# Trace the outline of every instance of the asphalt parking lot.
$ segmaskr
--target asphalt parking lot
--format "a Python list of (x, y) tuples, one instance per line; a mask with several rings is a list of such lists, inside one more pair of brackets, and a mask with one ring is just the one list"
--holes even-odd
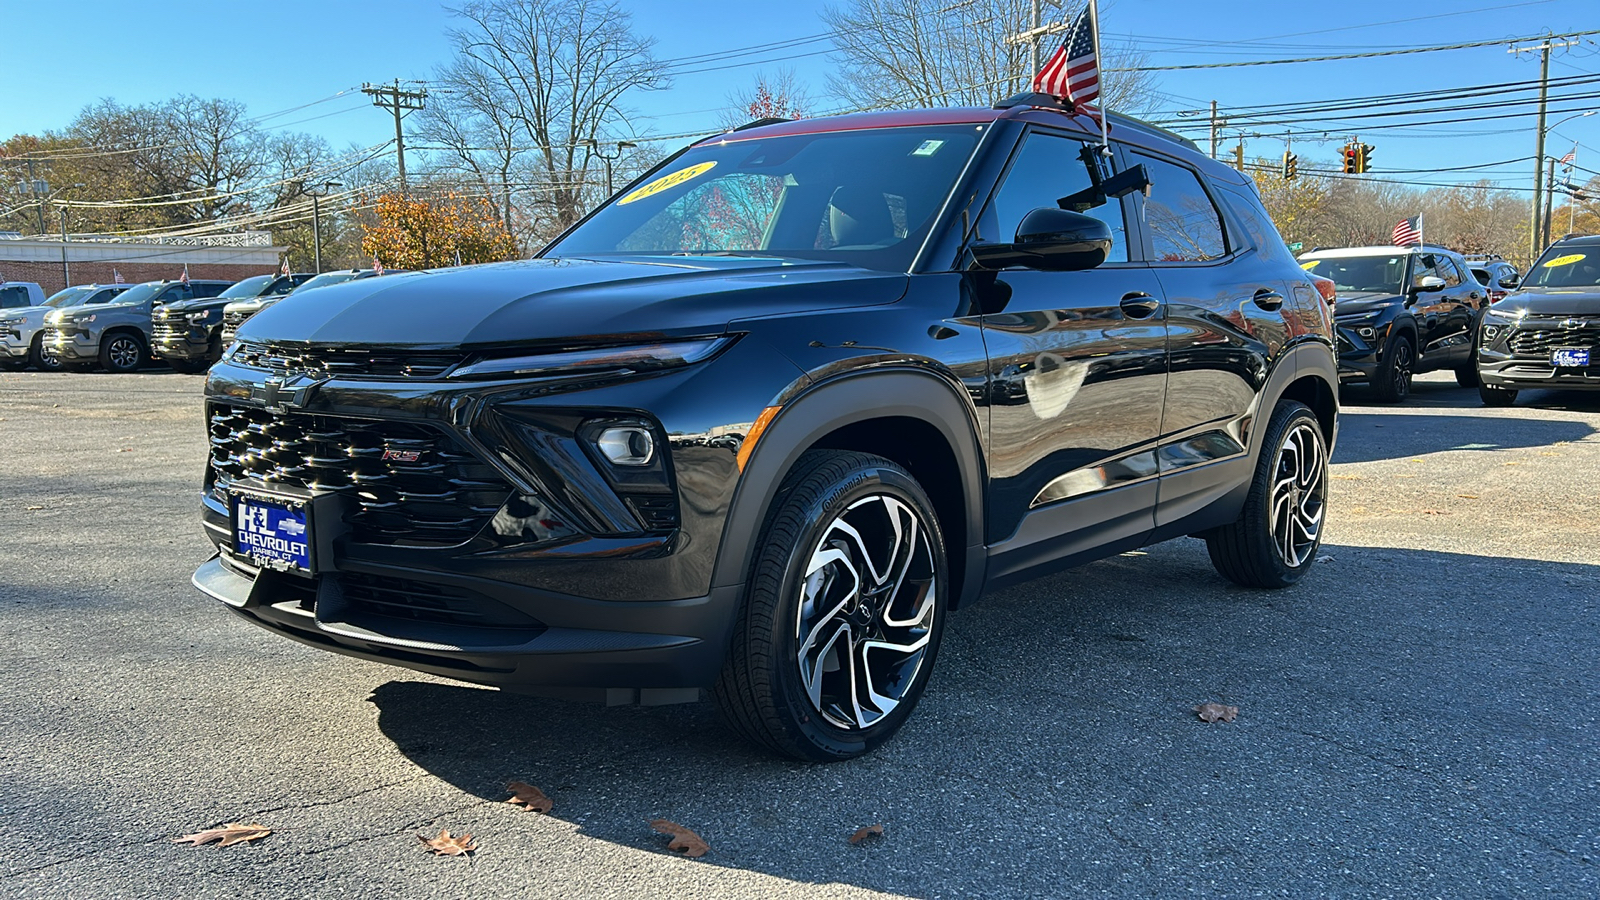
[[(1306, 584), (1278, 594), (1238, 590), (1214, 575), (1200, 541), (1175, 541), (999, 593), (952, 617), (927, 698), (899, 737), (872, 757), (831, 767), (781, 763), (736, 743), (708, 705), (616, 710), (501, 694), (304, 648), (237, 620), (188, 584), (205, 554), (195, 501), (205, 449), (197, 376), (0, 374), (0, 754), (0, 895), (12, 897), (1020, 897), (1117, 896), (1593, 897), (1600, 894), (1600, 626), (1600, 395), (1526, 394), (1517, 408), (1489, 410), (1443, 375), (1421, 378), (1403, 406), (1346, 405), (1324, 558)], [(275, 832), (260, 843), (223, 848), (172, 845), (171, 838), (227, 821), (260, 822)], [(660, 816), (696, 830), (713, 848), (700, 860), (674, 857), (646, 821)], [(472, 860), (429, 857), (416, 834), (471, 831), (482, 847)], [(546, 817), (503, 804), (508, 779), (540, 785), (556, 804)], [(1200, 724), (1191, 708), (1208, 700), (1239, 706), (1235, 723)], [(885, 835), (854, 846), (850, 834), (877, 822)]]

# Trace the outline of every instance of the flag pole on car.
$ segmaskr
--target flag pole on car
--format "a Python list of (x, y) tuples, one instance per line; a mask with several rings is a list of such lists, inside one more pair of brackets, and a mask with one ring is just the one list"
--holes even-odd
[(1062, 43), (1033, 78), (1033, 87), (1036, 92), (1050, 94), (1068, 102), (1075, 114), (1081, 112), (1096, 120), (1101, 127), (1103, 152), (1109, 154), (1108, 123), (1103, 111), (1088, 107), (1089, 103), (1100, 97), (1098, 16), (1096, 0), (1090, 0), (1088, 6), (1073, 20)]

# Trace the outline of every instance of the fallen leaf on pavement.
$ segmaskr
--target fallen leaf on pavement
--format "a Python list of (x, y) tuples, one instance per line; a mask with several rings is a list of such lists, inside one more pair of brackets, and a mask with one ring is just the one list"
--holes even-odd
[(504, 802), (514, 805), (520, 805), (528, 811), (543, 813), (549, 813), (553, 807), (553, 801), (544, 794), (539, 788), (521, 781), (512, 781), (506, 785), (507, 790), (512, 792), (514, 796)]
[(686, 857), (697, 858), (705, 855), (710, 848), (708, 844), (694, 832), (669, 820), (658, 819), (649, 822), (653, 829), (660, 833), (671, 835), (672, 839), (667, 846), (669, 850), (681, 851)]
[(1233, 723), (1238, 713), (1238, 707), (1225, 705), (1212, 702), (1208, 702), (1197, 706), (1194, 710), (1202, 721), (1212, 723), (1220, 721)]
[(120, 448), (115, 452), (120, 453), (133, 452), (133, 448)]
[(1466, 494), (1459, 494), (1458, 497), (1462, 499), (1467, 499), (1476, 500), (1481, 498), (1478, 495)]
[(873, 824), (875, 825), (860, 827), (849, 839), (850, 844), (858, 844), (872, 837), (882, 836), (884, 832), (884, 826), (881, 824)]
[(262, 825), (231, 822), (215, 828), (205, 830), (173, 839), (172, 843), (190, 843), (197, 846), (215, 842), (224, 847), (230, 845), (262, 839), (272, 833), (270, 829)]
[(419, 838), (427, 847), (430, 852), (436, 855), (453, 856), (460, 856), (470, 854), (478, 849), (470, 833), (464, 833), (458, 836), (452, 836), (447, 829), (442, 829), (437, 837), (432, 838), (419, 834)]
[(38, 511), (44, 509), (44, 507), (40, 505), (31, 505), (26, 507), (27, 511)]
[(1422, 511), (1426, 515), (1450, 515), (1446, 511), (1434, 509), (1426, 509)]

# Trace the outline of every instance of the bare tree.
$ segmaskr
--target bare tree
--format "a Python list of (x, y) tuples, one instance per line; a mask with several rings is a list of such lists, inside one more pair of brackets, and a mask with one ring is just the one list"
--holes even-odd
[[(614, 0), (473, 0), (454, 12), (467, 24), (450, 32), (457, 58), (441, 72), (441, 81), (461, 104), (449, 131), (458, 132), (456, 158), (464, 167), (495, 171), (505, 186), (515, 168), (516, 154), (525, 151), (534, 154), (522, 192), (533, 204), (548, 211), (548, 230), (561, 230), (582, 216), (595, 192), (590, 170), (601, 165), (587, 139), (602, 143), (626, 131), (627, 111), (622, 102), (630, 91), (666, 87), (668, 80), (664, 67), (651, 56), (652, 40), (633, 33), (629, 14)], [(495, 168), (466, 156), (485, 152)], [(486, 135), (497, 140), (493, 145), (476, 143)], [(502, 206), (509, 201), (508, 191), (501, 194)]]
[(728, 109), (721, 115), (721, 123), (725, 129), (731, 129), (757, 119), (772, 118), (799, 119), (808, 116), (814, 101), (809, 92), (800, 82), (792, 70), (780, 70), (777, 74), (770, 77), (763, 73), (757, 74), (754, 84), (728, 94)]
[[(821, 18), (833, 32), (839, 60), (838, 72), (830, 81), (831, 91), (845, 101), (862, 107), (991, 105), (998, 100), (1029, 88), (1031, 80), (1029, 44), (1008, 39), (1031, 24), (1031, 0), (851, 0), (843, 7), (825, 7)], [(1102, 104), (1116, 111), (1138, 112), (1148, 108), (1153, 98), (1151, 73), (1104, 71), (1140, 65), (1141, 57), (1130, 49), (1113, 47), (1102, 41)], [(1082, 4), (1075, 2), (1055, 11), (1058, 21), (1070, 21)], [(1048, 58), (1060, 41), (1047, 36), (1041, 39), (1041, 59)]]

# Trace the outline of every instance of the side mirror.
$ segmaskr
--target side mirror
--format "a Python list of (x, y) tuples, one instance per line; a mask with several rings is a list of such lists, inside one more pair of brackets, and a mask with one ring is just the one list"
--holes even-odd
[(1428, 275), (1416, 280), (1413, 289), (1416, 292), (1433, 292), (1442, 290), (1446, 285), (1445, 280), (1441, 277), (1434, 275)]
[(1509, 290), (1513, 290), (1517, 288), (1521, 280), (1516, 275), (1509, 275), (1499, 279), (1499, 287)]
[(1026, 213), (1018, 227), (1015, 242), (1011, 244), (974, 244), (972, 251), (978, 263), (987, 268), (1014, 266), (1053, 271), (1080, 271), (1094, 268), (1102, 264), (1109, 255), (1113, 241), (1109, 226), (1101, 220), (1077, 212), (1049, 207), (1041, 207)]

